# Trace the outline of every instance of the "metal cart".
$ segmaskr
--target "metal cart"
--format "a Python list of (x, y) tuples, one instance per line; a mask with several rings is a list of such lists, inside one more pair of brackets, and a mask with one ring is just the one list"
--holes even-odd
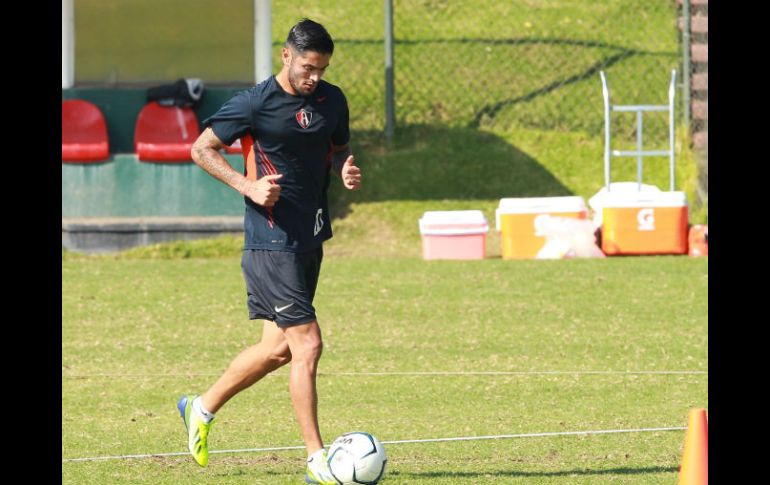
[[(641, 192), (642, 186), (643, 157), (654, 156), (669, 156), (670, 186), (669, 191), (675, 191), (674, 119), (674, 106), (676, 70), (672, 70), (668, 94), (669, 105), (611, 105), (609, 90), (606, 77), (604, 71), (599, 71), (602, 83), (604, 103), (605, 133), (604, 167), (605, 177), (605, 185), (608, 192), (610, 191), (610, 170), (612, 157), (637, 157), (637, 180), (638, 188)], [(669, 115), (669, 150), (643, 150), (643, 112), (668, 111)], [(611, 124), (610, 111), (621, 112), (636, 112), (636, 140), (637, 144), (636, 151), (611, 150)]]

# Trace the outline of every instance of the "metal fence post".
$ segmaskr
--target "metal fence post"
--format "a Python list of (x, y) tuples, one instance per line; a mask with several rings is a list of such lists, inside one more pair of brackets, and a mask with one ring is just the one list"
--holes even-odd
[(384, 129), (387, 142), (391, 142), (393, 137), (395, 122), (394, 89), (393, 54), (393, 7), (392, 0), (384, 0), (385, 19), (384, 32), (385, 58), (385, 125)]
[(691, 27), (690, 8), (690, 0), (683, 0), (683, 36), (682, 40), (683, 46), (683, 118), (685, 129), (689, 130), (690, 124), (691, 85), (690, 75), (691, 77), (690, 46), (690, 31)]
[(75, 50), (74, 41), (75, 43), (74, 8), (74, 0), (62, 0), (62, 89), (73, 87), (75, 75), (74, 76), (75, 63), (74, 56)]
[(254, 0), (254, 34), (255, 56), (255, 85), (271, 76), (272, 72), (272, 9), (271, 0)]

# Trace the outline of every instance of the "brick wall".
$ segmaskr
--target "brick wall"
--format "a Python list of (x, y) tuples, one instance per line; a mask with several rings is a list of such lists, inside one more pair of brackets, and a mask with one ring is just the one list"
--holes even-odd
[[(708, 204), (708, 0), (690, 0), (690, 22), (691, 100), (691, 128), (693, 143), (698, 151), (698, 179), (695, 196), (694, 207), (699, 207)], [(682, 0), (676, 0), (680, 8), (679, 28), (682, 29), (684, 24), (681, 14)]]
[[(700, 149), (707, 147), (708, 143), (708, 0), (690, 0), (690, 40), (691, 46), (690, 59), (692, 64), (691, 81), (691, 126), (694, 145)], [(679, 29), (683, 28), (683, 19), (679, 17)], [(681, 9), (682, 0), (676, 0)]]

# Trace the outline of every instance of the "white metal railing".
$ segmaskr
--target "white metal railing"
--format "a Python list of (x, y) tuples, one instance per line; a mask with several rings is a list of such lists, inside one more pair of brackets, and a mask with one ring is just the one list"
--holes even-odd
[[(650, 156), (669, 156), (670, 191), (675, 191), (675, 158), (674, 145), (675, 141), (674, 128), (674, 106), (675, 92), (676, 70), (672, 70), (668, 94), (669, 105), (612, 105), (610, 101), (610, 95), (606, 77), (604, 71), (600, 71), (604, 103), (605, 135), (604, 163), (605, 185), (610, 192), (611, 166), (611, 157), (637, 157), (637, 182), (640, 191), (642, 186), (643, 164), (643, 157)], [(643, 112), (669, 111), (669, 150), (643, 150)], [(636, 112), (636, 135), (637, 149), (632, 151), (626, 150), (611, 150), (611, 124), (610, 115), (611, 111), (618, 112)]]

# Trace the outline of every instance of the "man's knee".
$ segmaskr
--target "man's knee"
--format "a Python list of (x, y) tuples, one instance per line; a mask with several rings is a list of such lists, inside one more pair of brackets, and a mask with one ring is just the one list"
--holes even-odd
[(275, 366), (279, 367), (284, 365), (288, 363), (292, 360), (292, 354), (288, 346), (285, 345), (280, 347), (273, 350), (269, 355), (269, 359)]
[(303, 328), (301, 334), (296, 334), (296, 338), (292, 339), (294, 344), (291, 350), (295, 360), (299, 359), (311, 361), (317, 361), (321, 356), (323, 349), (323, 344), (320, 332), (318, 329), (317, 324), (311, 323), (309, 327)]
[(309, 338), (303, 339), (298, 350), (305, 360), (313, 360), (317, 361), (320, 357), (322, 353), (323, 349), (323, 343), (319, 335), (317, 338)]

